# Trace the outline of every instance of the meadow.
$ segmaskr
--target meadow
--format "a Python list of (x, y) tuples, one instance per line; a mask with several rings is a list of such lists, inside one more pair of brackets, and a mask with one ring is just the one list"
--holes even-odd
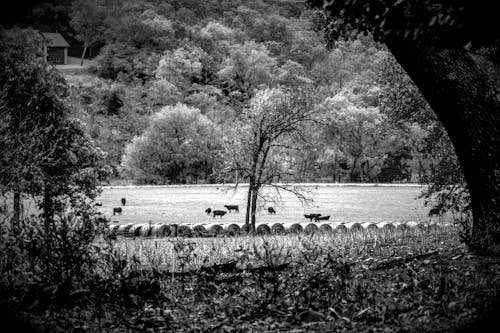
[[(265, 194), (273, 200), (262, 204), (261, 209), (257, 214), (257, 221), (265, 223), (307, 222), (302, 214), (317, 213), (331, 216), (329, 222), (381, 222), (388, 221), (397, 222), (410, 221), (425, 222), (429, 221), (428, 208), (424, 207), (423, 200), (418, 198), (424, 187), (419, 185), (355, 184), (302, 184), (301, 187), (306, 195), (312, 202), (304, 204), (290, 193), (282, 191), (279, 195), (272, 190), (268, 190)], [(102, 202), (102, 206), (97, 208), (114, 223), (208, 223), (212, 222), (243, 223), (245, 217), (246, 197), (248, 186), (242, 184), (235, 190), (229, 184), (223, 185), (123, 186), (104, 187), (101, 195), (97, 200)], [(224, 205), (239, 205), (239, 213), (228, 213), (222, 218), (209, 216), (204, 213), (206, 208), (225, 210)], [(113, 208), (121, 206), (120, 198), (126, 198), (126, 205), (122, 207), (123, 214), (112, 216)], [(270, 206), (274, 207), (278, 214), (269, 215), (266, 209)]]

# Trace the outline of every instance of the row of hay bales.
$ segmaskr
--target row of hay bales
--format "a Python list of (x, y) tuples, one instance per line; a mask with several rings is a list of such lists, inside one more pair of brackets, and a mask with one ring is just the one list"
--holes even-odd
[[(131, 224), (114, 224), (110, 225), (110, 230), (112, 234), (116, 236), (137, 237), (170, 237), (174, 236), (187, 237), (205, 237), (227, 235), (243, 235), (249, 233), (244, 223), (210, 223), (188, 224), (167, 224), (163, 223), (149, 224)], [(369, 230), (405, 230), (413, 227), (426, 228), (430, 226), (427, 224), (412, 222), (397, 222), (361, 223), (357, 222), (345, 223), (270, 223), (261, 223), (256, 225), (256, 233), (260, 235), (273, 234), (302, 233), (306, 234), (321, 233), (326, 233)]]

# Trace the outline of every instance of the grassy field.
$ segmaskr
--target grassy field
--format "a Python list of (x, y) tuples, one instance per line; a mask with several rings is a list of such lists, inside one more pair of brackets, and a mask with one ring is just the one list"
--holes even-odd
[(455, 227), (450, 226), (429, 230), (411, 229), (407, 231), (363, 231), (324, 235), (300, 235), (197, 239), (170, 238), (160, 239), (119, 239), (115, 246), (118, 256), (124, 258), (121, 278), (108, 286), (103, 286), (95, 296), (85, 296), (84, 302), (92, 305), (91, 310), (82, 311), (81, 299), (75, 298), (75, 305), (60, 309), (46, 319), (46, 327), (67, 329), (71, 331), (128, 332), (424, 332), (490, 332), (483, 327), (469, 328), (482, 320), (490, 320), (497, 306), (500, 293), (500, 263), (498, 259), (473, 256), (460, 241)]
[[(116, 223), (207, 223), (211, 222), (238, 223), (244, 222), (245, 212), (245, 199), (247, 187), (242, 185), (234, 192), (229, 186), (213, 185), (193, 185), (191, 186), (148, 186), (143, 187), (127, 186), (105, 187), (99, 200), (104, 204), (98, 209)], [(303, 205), (291, 194), (283, 192), (277, 202), (270, 202), (264, 205), (257, 215), (258, 222), (266, 223), (307, 222), (302, 214), (317, 213), (331, 216), (330, 222), (343, 222), (428, 221), (428, 209), (423, 206), (423, 199), (416, 199), (424, 187), (418, 186), (380, 186), (352, 184), (312, 184), (302, 186), (313, 202), (309, 205)], [(228, 213), (223, 218), (208, 216), (204, 213), (206, 208), (225, 210), (225, 204), (237, 204), (240, 209), (239, 213)], [(112, 216), (113, 208), (121, 206), (120, 199), (126, 197), (126, 204), (123, 208), (123, 215)], [(277, 215), (269, 215), (265, 209), (272, 205), (277, 211)], [(272, 192), (267, 193), (271, 196), (276, 194)]]

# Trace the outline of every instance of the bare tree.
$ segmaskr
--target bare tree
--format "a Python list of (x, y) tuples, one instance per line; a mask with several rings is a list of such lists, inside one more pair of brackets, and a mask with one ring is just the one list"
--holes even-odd
[(248, 108), (243, 111), (242, 120), (227, 131), (226, 140), (225, 175), (235, 174), (236, 187), (240, 178), (248, 181), (247, 207), (245, 223), (250, 230), (255, 230), (255, 217), (259, 197), (264, 203), (270, 199), (260, 191), (264, 187), (272, 187), (280, 197), (279, 191), (287, 191), (294, 194), (303, 202), (311, 201), (300, 187), (279, 183), (287, 175), (285, 157), (288, 152), (294, 149), (294, 143), (304, 139), (302, 131), (306, 122), (314, 121), (315, 110), (311, 92), (305, 89), (286, 90), (279, 88), (260, 90), (252, 99)]

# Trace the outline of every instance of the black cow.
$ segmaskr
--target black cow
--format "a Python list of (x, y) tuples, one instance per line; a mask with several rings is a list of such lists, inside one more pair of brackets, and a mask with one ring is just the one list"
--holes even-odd
[(121, 202), (124, 207), (126, 204), (126, 199), (125, 198), (121, 198)]
[(113, 208), (113, 214), (114, 216), (116, 212), (117, 213), (121, 215), (122, 213), (122, 208), (120, 207), (117, 207)]
[(102, 202), (101, 201), (97, 201), (96, 203), (95, 201), (95, 206), (102, 206)]
[(213, 218), (217, 217), (215, 216), (220, 216), (221, 218), (228, 212), (221, 210), (214, 210), (212, 211), (213, 215)]
[(239, 212), (239, 206), (237, 205), (226, 205), (224, 206), (230, 213), (233, 209), (235, 212)]
[(312, 214), (305, 214), (304, 217), (308, 219), (310, 219), (311, 223), (312, 221), (312, 220), (321, 216), (321, 214), (318, 214), (314, 213)]
[(318, 216), (314, 218), (315, 222), (327, 220), (329, 220), (330, 216)]
[(207, 208), (205, 211), (206, 214), (209, 215), (210, 215), (212, 210), (210, 209), (212, 208)]
[(276, 212), (274, 208), (272, 207), (268, 207), (268, 209), (267, 209), (269, 214), (276, 214)]

